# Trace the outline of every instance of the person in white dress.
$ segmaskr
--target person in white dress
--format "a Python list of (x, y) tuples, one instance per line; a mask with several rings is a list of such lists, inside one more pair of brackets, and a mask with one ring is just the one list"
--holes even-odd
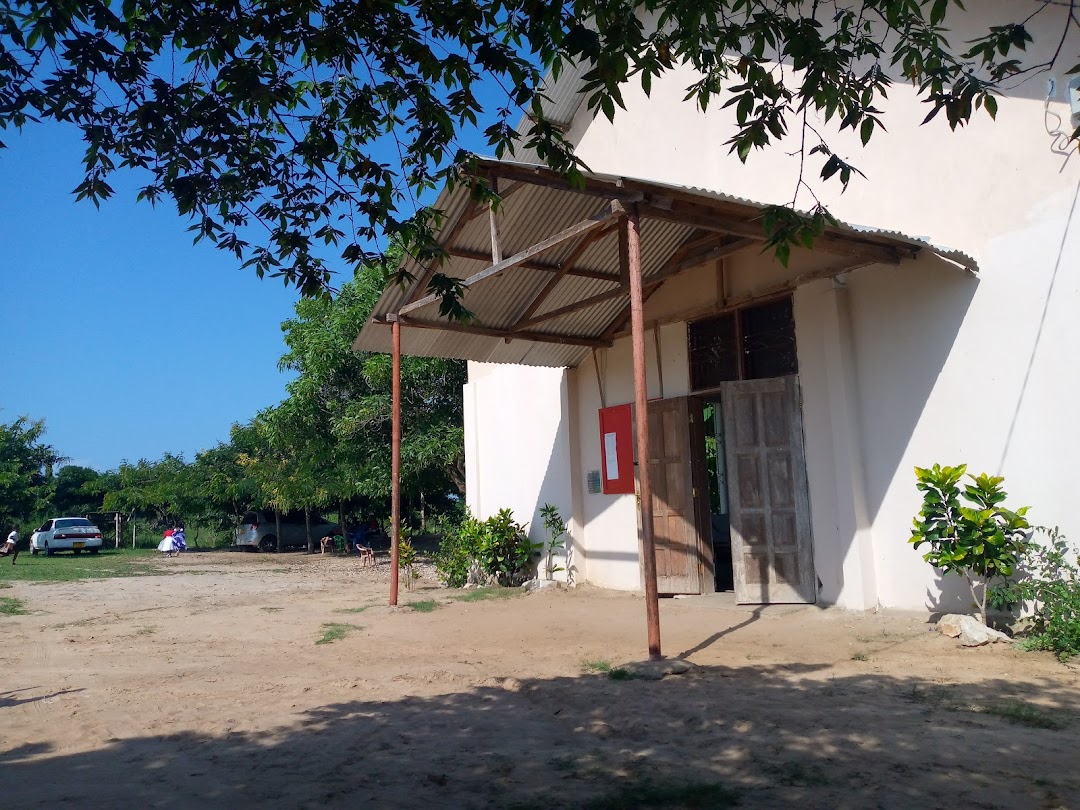
[(17, 545), (19, 541), (19, 536), (16, 527), (13, 527), (11, 532), (8, 535), (6, 541), (0, 549), (0, 556), (12, 556), (12, 563), (14, 566), (18, 553)]

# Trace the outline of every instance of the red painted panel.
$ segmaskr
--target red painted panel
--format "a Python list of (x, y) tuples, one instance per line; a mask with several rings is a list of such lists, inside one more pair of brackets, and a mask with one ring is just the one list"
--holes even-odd
[(635, 490), (635, 481), (632, 408), (630, 404), (599, 409), (602, 489), (604, 494), (633, 494)]

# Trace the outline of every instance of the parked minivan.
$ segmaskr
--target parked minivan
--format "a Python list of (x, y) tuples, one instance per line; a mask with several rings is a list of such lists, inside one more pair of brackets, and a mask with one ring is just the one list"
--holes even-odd
[[(249, 511), (244, 515), (235, 535), (235, 545), (240, 548), (272, 552), (278, 550), (275, 515), (272, 511)], [(307, 537), (304, 512), (282, 513), (280, 522), (282, 547), (307, 546)], [(321, 537), (338, 531), (337, 524), (327, 522), (318, 515), (311, 515), (311, 534), (316, 546)]]

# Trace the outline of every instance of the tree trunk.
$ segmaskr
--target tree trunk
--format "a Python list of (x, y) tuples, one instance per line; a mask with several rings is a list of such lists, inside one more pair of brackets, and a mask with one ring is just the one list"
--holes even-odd
[(345, 542), (345, 551), (348, 552), (349, 548), (347, 527), (345, 517), (345, 507), (344, 498), (339, 501), (339, 522), (341, 535)]
[(466, 494), (465, 455), (461, 453), (448, 468), (447, 472), (452, 482), (458, 490), (460, 496), (464, 498)]
[(309, 507), (305, 507), (305, 521), (306, 531), (307, 547), (308, 553), (314, 553), (314, 543), (311, 530), (311, 516)]
[(276, 542), (276, 546), (279, 553), (283, 551), (283, 546), (282, 542), (280, 514), (276, 508), (275, 510), (275, 520)]
[(986, 610), (986, 603), (988, 587), (988, 580), (983, 582), (982, 590), (980, 595), (977, 584), (974, 579), (970, 576), (965, 575), (969, 588), (983, 624), (987, 625)]

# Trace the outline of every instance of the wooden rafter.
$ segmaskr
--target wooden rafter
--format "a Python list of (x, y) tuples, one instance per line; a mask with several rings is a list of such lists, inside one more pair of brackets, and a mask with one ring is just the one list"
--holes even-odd
[(509, 342), (516, 339), (550, 344), (581, 346), (592, 348), (601, 348), (609, 346), (609, 342), (592, 337), (558, 334), (534, 331), (514, 332), (504, 329), (490, 327), (474, 322), (463, 323), (452, 321), (441, 321), (435, 322), (404, 316), (387, 315), (382, 319), (374, 319), (377, 324), (390, 325), (396, 320), (406, 327), (417, 328), (501, 338)]
[[(613, 274), (585, 268), (573, 268), (566, 271), (565, 275), (608, 281), (619, 282), (619, 277)], [(550, 273), (562, 273), (566, 262), (559, 263), (545, 262), (533, 259), (521, 263), (520, 266), (529, 269)], [(487, 252), (463, 248), (451, 248), (446, 251), (452, 256), (481, 262), (490, 263), (490, 257)]]
[[(722, 303), (715, 303), (657, 320), (657, 324), (687, 321), (716, 316), (740, 309), (754, 303), (769, 300), (794, 291), (797, 287), (819, 280), (831, 278), (867, 267), (878, 263), (858, 259), (854, 259), (834, 266), (808, 271), (791, 278), (775, 282), (741, 294), (729, 297)], [(627, 334), (625, 322), (621, 322), (619, 328), (606, 330), (599, 339), (604, 340), (615, 340)]]
[[(718, 235), (714, 232), (707, 232), (708, 236), (702, 236), (702, 230), (695, 230), (685, 239), (666, 261), (659, 273), (664, 273), (686, 261), (688, 255), (705, 248), (711, 249), (720, 240), (729, 239), (728, 234)], [(601, 339), (608, 340), (625, 329), (630, 317), (630, 307), (629, 302), (601, 333)], [(663, 280), (648, 287), (643, 292), (645, 302), (661, 288)], [(694, 260), (693, 266), (718, 257), (706, 255)], [(746, 245), (729, 250), (725, 255), (730, 255)]]
[[(648, 291), (661, 285), (670, 278), (684, 273), (706, 261), (723, 258), (756, 243), (751, 239), (737, 239), (724, 245), (691, 257), (674, 261), (670, 258), (661, 270), (644, 279), (644, 290)], [(546, 321), (603, 303), (628, 294), (626, 289), (621, 288), (601, 293), (520, 322), (515, 328), (525, 329)]]
[[(595, 196), (603, 196), (628, 202), (641, 202), (641, 216), (668, 220), (734, 235), (765, 240), (765, 234), (759, 222), (738, 213), (749, 206), (722, 200), (711, 200), (689, 190), (657, 185), (649, 182), (627, 178), (614, 179), (586, 177), (583, 187), (574, 186), (557, 173), (544, 167), (529, 167), (482, 159), (481, 170), (506, 179)], [(815, 240), (814, 248), (855, 259), (862, 258), (876, 263), (897, 264), (904, 258), (913, 257), (919, 250), (918, 246), (899, 244), (894, 240), (869, 234), (856, 234), (830, 227)]]
[[(460, 284), (467, 288), (488, 278), (499, 275), (506, 270), (522, 264), (537, 255), (569, 240), (600, 227), (613, 218), (622, 215), (621, 210), (617, 210), (614, 205), (587, 218), (536, 244), (463, 280)], [(438, 294), (430, 294), (400, 308), (399, 313), (403, 315), (436, 302), (439, 298)]]
[[(479, 214), (485, 210), (485, 206), (481, 205), (478, 201), (472, 200), (459, 214), (457, 218), (450, 223), (443, 241), (444, 244), (452, 244), (470, 219), (469, 213), (474, 210)], [(441, 262), (441, 258), (435, 258), (428, 263), (423, 272), (416, 276), (405, 298), (406, 302), (411, 302), (417, 300), (426, 288)]]
[[(687, 203), (675, 202), (669, 208), (652, 205), (641, 206), (642, 216), (674, 222), (716, 232), (764, 241), (766, 237), (762, 225), (757, 221), (741, 220), (716, 214), (705, 206)], [(841, 236), (827, 232), (814, 239), (813, 248), (822, 251), (883, 264), (898, 265), (904, 257), (896, 247), (859, 240), (855, 237)]]
[[(518, 324), (531, 318), (547, 299), (561, 281), (575, 269), (576, 264), (584, 253), (598, 241), (610, 233), (615, 223), (611, 223), (586, 235), (561, 264), (560, 268), (533, 299), (523, 313), (514, 320)], [(626, 220), (620, 217), (617, 221), (620, 225)], [(514, 329), (519, 328), (516, 324)]]
[(503, 179), (544, 187), (574, 192), (578, 194), (619, 200), (628, 203), (640, 202), (645, 196), (642, 191), (623, 187), (618, 182), (602, 181), (586, 177), (583, 185), (575, 185), (565, 178), (550, 170), (495, 162), (484, 162), (483, 171), (492, 173)]

